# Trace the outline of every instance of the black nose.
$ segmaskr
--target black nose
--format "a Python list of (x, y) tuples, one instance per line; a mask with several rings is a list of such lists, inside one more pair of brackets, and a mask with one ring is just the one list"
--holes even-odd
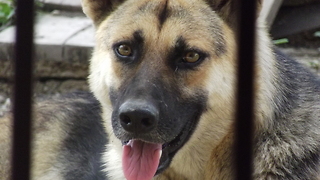
[(158, 115), (159, 117), (158, 109), (151, 103), (145, 102), (138, 100), (132, 100), (126, 102), (120, 106), (119, 111), (119, 116), (120, 122), (123, 128), (127, 131), (133, 133), (141, 134), (142, 133), (147, 133), (153, 130), (156, 126), (158, 122)]

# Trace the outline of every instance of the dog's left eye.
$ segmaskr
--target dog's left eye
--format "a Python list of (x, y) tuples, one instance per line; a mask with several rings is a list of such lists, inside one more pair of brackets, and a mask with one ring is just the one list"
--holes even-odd
[(200, 54), (198, 52), (194, 51), (190, 51), (186, 53), (183, 58), (183, 61), (189, 63), (194, 63), (200, 60), (201, 58)]
[(130, 46), (125, 44), (122, 44), (118, 46), (117, 49), (116, 48), (118, 54), (122, 56), (130, 56), (132, 54), (132, 50)]

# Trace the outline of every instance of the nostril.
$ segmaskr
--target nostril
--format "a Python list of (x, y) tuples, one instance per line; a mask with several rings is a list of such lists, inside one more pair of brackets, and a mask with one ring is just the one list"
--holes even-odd
[(121, 123), (126, 124), (124, 125), (130, 126), (132, 123), (131, 119), (129, 119), (131, 118), (126, 115), (120, 115), (120, 119)]
[(135, 110), (137, 111), (122, 112), (119, 116), (120, 122), (122, 127), (126, 130), (130, 132), (141, 133), (145, 133), (151, 131), (153, 128), (157, 123), (157, 121), (154, 116), (147, 111), (141, 111)]

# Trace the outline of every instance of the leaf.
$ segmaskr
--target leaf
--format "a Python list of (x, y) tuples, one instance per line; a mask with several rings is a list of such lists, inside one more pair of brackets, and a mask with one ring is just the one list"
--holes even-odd
[(6, 15), (10, 14), (10, 13), (12, 9), (8, 4), (2, 3), (0, 1), (0, 13), (6, 14)]
[(286, 38), (282, 38), (282, 39), (273, 40), (273, 43), (276, 45), (288, 43), (290, 41)]
[(11, 1), (0, 1), (0, 26), (8, 22), (9, 22), (9, 21), (12, 17), (14, 13), (14, 10), (12, 6), (11, 5)]

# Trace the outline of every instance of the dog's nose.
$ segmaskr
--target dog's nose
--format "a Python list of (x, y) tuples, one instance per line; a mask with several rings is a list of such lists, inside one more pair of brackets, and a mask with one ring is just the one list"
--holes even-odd
[(158, 117), (159, 115), (158, 110), (152, 103), (144, 102), (138, 100), (136, 101), (130, 101), (126, 102), (120, 106), (119, 113), (119, 119), (122, 127), (127, 131), (133, 133), (139, 134), (143, 133), (147, 133), (153, 130), (156, 126), (158, 122)]

